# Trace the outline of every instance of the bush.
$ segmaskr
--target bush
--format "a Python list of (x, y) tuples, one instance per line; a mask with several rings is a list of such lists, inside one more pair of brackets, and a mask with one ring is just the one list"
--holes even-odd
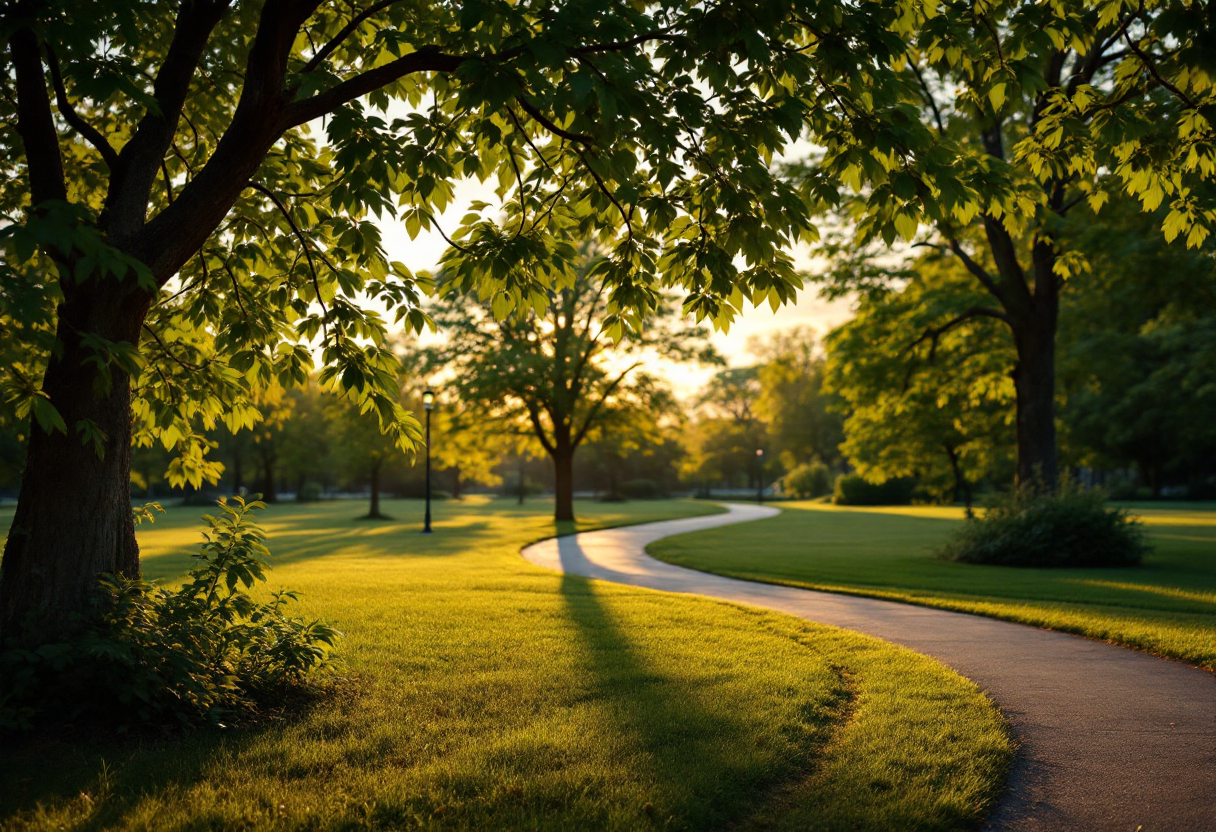
[(661, 486), (653, 480), (644, 478), (637, 478), (621, 484), (620, 491), (623, 496), (630, 499), (656, 499), (666, 496)]
[(860, 506), (909, 505), (915, 485), (913, 478), (894, 478), (878, 484), (870, 483), (858, 474), (840, 475), (835, 483), (833, 502), (838, 505)]
[(321, 484), (310, 482), (303, 485), (296, 494), (296, 500), (299, 502), (314, 502), (323, 498), (323, 490)]
[(962, 562), (1027, 567), (1118, 567), (1137, 565), (1149, 549), (1143, 538), (1141, 524), (1122, 509), (1108, 508), (1105, 504), (1106, 493), (1096, 489), (1085, 489), (1066, 481), (1057, 491), (1049, 492), (1034, 486), (1023, 487), (992, 502), (980, 519), (970, 519), (940, 553), (943, 558)]
[(812, 498), (822, 496), (832, 492), (832, 482), (829, 468), (821, 462), (801, 464), (785, 475), (783, 482), (783, 490), (801, 498)]
[(0, 722), (5, 728), (26, 727), (40, 711), (71, 719), (85, 714), (116, 722), (211, 722), (254, 711), (261, 705), (307, 689), (315, 671), (331, 665), (330, 649), (341, 634), (326, 624), (287, 616), (287, 609), (298, 596), (290, 591), (273, 592), (269, 603), (260, 603), (243, 590), (265, 580), (267, 550), (264, 533), (248, 514), (266, 506), (236, 497), (231, 504), (220, 500), (221, 517), (206, 516), (210, 527), (186, 582), (179, 590), (166, 590), (142, 580), (107, 574), (100, 577), (101, 602), (94, 616), (78, 624), (70, 638), (54, 643), (36, 644), (9, 639), (0, 655)]

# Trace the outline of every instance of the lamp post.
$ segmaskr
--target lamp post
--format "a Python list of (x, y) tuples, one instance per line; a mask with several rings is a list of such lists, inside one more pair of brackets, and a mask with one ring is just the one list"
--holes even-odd
[(756, 449), (756, 454), (758, 467), (757, 478), (757, 503), (763, 503), (763, 495), (764, 481), (763, 477), (764, 469), (764, 453), (763, 449)]
[(431, 432), (430, 428), (431, 412), (434, 408), (435, 394), (432, 390), (426, 389), (422, 396), (425, 413), (426, 452), (425, 461), (425, 510), (423, 534), (432, 534), (431, 499), (431, 462), (430, 458), (431, 444)]

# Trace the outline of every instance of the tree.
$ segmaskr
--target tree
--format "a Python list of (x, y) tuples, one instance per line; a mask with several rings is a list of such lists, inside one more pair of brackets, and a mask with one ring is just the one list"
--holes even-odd
[[(499, 178), (505, 206), (477, 206), (453, 234), (445, 268), (481, 290), (497, 314), (544, 306), (574, 251), (568, 240), (597, 235), (605, 245), (606, 325), (614, 335), (638, 329), (667, 286), (685, 292), (687, 311), (725, 324), (747, 300), (785, 302), (799, 285), (785, 247), (810, 230), (806, 205), (768, 165), (802, 130), (812, 104), (798, 90), (814, 76), (838, 79), (867, 54), (814, 48), (806, 21), (819, 15), (815, 2), (635, 3), (537, 0), (512, 4), (298, 0), (101, 2), (11, 0), (0, 7), (7, 48), (0, 60), (0, 213), (4, 218), (0, 333), (29, 313), (50, 328), (17, 335), (21, 361), (4, 365), (4, 388), (32, 420), (19, 503), (0, 572), (0, 628), (20, 628), (29, 614), (40, 614), (46, 629), (86, 605), (99, 571), (138, 576), (140, 566), (128, 498), (133, 421), (181, 452), (174, 480), (196, 484), (219, 475), (205, 460), (204, 432), (222, 420), (232, 431), (257, 422), (250, 391), (270, 383), (302, 384), (318, 363), (323, 381), (372, 406), (401, 448), (418, 442), (417, 424), (396, 403), (396, 363), (384, 344), (385, 323), (360, 302), (372, 297), (415, 330), (427, 323), (418, 301), (427, 284), (384, 256), (373, 214), (402, 220), (411, 234), (434, 226), (460, 177)], [(885, 29), (898, 9), (846, 9), (839, 25), (854, 32)]]
[(714, 483), (725, 483), (729, 488), (744, 482), (753, 487), (761, 475), (761, 462), (756, 452), (768, 445), (767, 425), (755, 414), (760, 391), (758, 366), (722, 369), (710, 379), (697, 402), (697, 418), (686, 438), (689, 453), (682, 466), (684, 475), (698, 481), (708, 490)]
[[(1016, 431), (1019, 481), (1040, 477), (1050, 486), (1057, 478), (1055, 387), (1056, 336), (1061, 294), (1067, 280), (1087, 268), (1081, 252), (1062, 241), (1059, 229), (1073, 211), (1087, 203), (1097, 210), (1114, 190), (1137, 197), (1146, 211), (1168, 203), (1161, 224), (1167, 239), (1183, 237), (1189, 247), (1201, 244), (1216, 223), (1211, 184), (1216, 168), (1212, 114), (1216, 98), (1216, 10), (1197, 0), (1055, 2), (1051, 0), (1009, 0), (980, 4), (958, 1), (923, 4), (896, 27), (908, 37), (889, 75), (860, 73), (841, 83), (820, 79), (823, 105), (812, 110), (811, 126), (825, 152), (797, 171), (809, 197), (840, 209), (856, 223), (856, 238), (835, 251), (840, 267), (826, 280), (829, 290), (846, 291), (890, 278), (872, 256), (885, 250), (868, 247), (878, 239), (889, 247), (898, 237), (940, 250), (968, 271), (982, 294), (972, 305), (947, 310), (925, 330), (938, 335), (980, 316), (1008, 327), (1015, 346)], [(819, 23), (824, 42), (840, 42), (831, 26)], [(843, 179), (849, 189), (843, 201), (836, 185)]]
[(843, 441), (842, 422), (835, 397), (823, 390), (826, 360), (812, 331), (804, 326), (772, 334), (766, 341), (755, 341), (750, 346), (751, 352), (762, 360), (757, 377), (759, 388), (757, 410), (768, 426), (769, 443), (773, 453), (788, 471), (810, 460), (818, 460), (829, 466), (835, 466), (840, 460), (839, 444)]
[(1011, 446), (1014, 389), (1007, 372), (1012, 345), (997, 323), (980, 317), (932, 337), (923, 334), (941, 315), (941, 308), (954, 309), (976, 300), (977, 291), (955, 261), (932, 254), (919, 259), (903, 287), (871, 291), (861, 297), (855, 318), (833, 331), (828, 339), (827, 387), (841, 398), (846, 412), (843, 451), (860, 475), (875, 483), (903, 477), (918, 477), (920, 487), (939, 499), (963, 503), (970, 514), (975, 484), (996, 472)]
[(553, 462), (555, 481), (555, 520), (573, 520), (573, 463), (579, 445), (631, 419), (647, 419), (670, 398), (658, 380), (640, 370), (648, 359), (716, 361), (703, 329), (674, 325), (671, 306), (660, 309), (645, 331), (615, 341), (609, 288), (599, 267), (608, 262), (586, 253), (578, 276), (554, 290), (526, 316), (495, 320), (492, 301), (477, 303), (451, 288), (433, 314), (447, 341), (434, 351), (429, 370), (451, 378), (446, 386), (462, 401), (473, 405), (502, 431), (531, 434)]
[(385, 436), (372, 416), (345, 397), (332, 397), (327, 403), (326, 416), (329, 424), (333, 456), (340, 474), (355, 482), (367, 482), (369, 490), (369, 507), (364, 519), (375, 520), (391, 519), (380, 510), (382, 478), (387, 467), (404, 455), (390, 436)]
[(1072, 462), (1102, 469), (1135, 467), (1157, 497), (1166, 484), (1185, 484), (1190, 480), (1203, 489), (1202, 479), (1216, 473), (1211, 461), (1216, 451), (1216, 376), (1216, 267), (1211, 240), (1196, 251), (1166, 244), (1154, 228), (1161, 218), (1141, 213), (1126, 200), (1116, 200), (1097, 217), (1078, 217), (1064, 230), (1072, 243), (1086, 253), (1094, 268), (1074, 279), (1069, 302), (1062, 308), (1060, 336), (1061, 418), (1067, 450)]

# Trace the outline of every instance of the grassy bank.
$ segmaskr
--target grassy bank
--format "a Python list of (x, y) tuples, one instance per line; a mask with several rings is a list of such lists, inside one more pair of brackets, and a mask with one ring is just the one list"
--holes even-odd
[(1146, 535), (1155, 550), (1139, 567), (1120, 569), (1029, 569), (961, 564), (937, 560), (932, 554), (962, 519), (960, 509), (927, 507), (861, 509), (814, 503), (783, 504), (784, 514), (770, 521), (666, 539), (651, 546), (651, 554), (673, 563), (741, 578), (879, 597), (994, 616), (1124, 644), (1216, 671), (1216, 506), (1198, 504), (1164, 507), (1160, 504), (1129, 504), (1144, 522)]
[[(555, 575), (525, 563), (517, 554), (524, 543), (555, 533), (547, 504), (474, 499), (438, 506), (435, 535), (421, 536), (419, 503), (393, 500), (384, 507), (395, 522), (356, 521), (364, 506), (352, 503), (273, 507), (265, 519), (277, 565), (269, 583), (303, 590), (305, 614), (327, 616), (348, 634), (341, 648), (350, 680), (339, 695), (292, 720), (114, 740), (63, 732), (55, 737), (7, 743), (0, 767), (0, 826), (7, 830), (94, 829), (703, 829), (716, 827), (798, 829), (956, 829), (972, 825), (998, 791), (1012, 752), (998, 712), (971, 684), (935, 662), (874, 640), (759, 611)], [(146, 575), (170, 580), (183, 572), (198, 534), (198, 509), (172, 509), (169, 517), (140, 532)], [(620, 505), (580, 504), (581, 529), (712, 511), (713, 507), (684, 502), (639, 502)]]

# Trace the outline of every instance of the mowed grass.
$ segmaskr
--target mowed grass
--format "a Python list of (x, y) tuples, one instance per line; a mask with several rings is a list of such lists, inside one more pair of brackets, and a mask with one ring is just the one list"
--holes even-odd
[[(270, 584), (304, 591), (303, 613), (329, 618), (344, 630), (345, 683), (338, 695), (289, 720), (164, 736), (145, 733), (123, 740), (72, 736), (6, 744), (0, 769), (0, 827), (9, 830), (675, 829), (952, 829), (973, 826), (1000, 790), (1012, 753), (1004, 723), (992, 703), (969, 682), (932, 660), (869, 638), (754, 609), (555, 575), (520, 559), (520, 546), (555, 533), (550, 504), (473, 499), (438, 506), (435, 535), (421, 536), (419, 503), (392, 501), (384, 508), (396, 522), (356, 521), (364, 506), (347, 502), (271, 508), (264, 520), (277, 561)], [(146, 575), (172, 580), (187, 568), (200, 509), (171, 509), (169, 517), (140, 531)], [(715, 511), (714, 507), (686, 502), (580, 503), (581, 529)]]
[(1154, 551), (1139, 567), (1116, 569), (1029, 569), (961, 564), (936, 559), (933, 553), (963, 518), (960, 509), (939, 507), (847, 508), (820, 503), (786, 503), (782, 515), (770, 521), (669, 538), (649, 547), (653, 556), (681, 565), (740, 578), (885, 598), (1003, 618), (1122, 644), (1216, 671), (1216, 506), (1195, 503), (1163, 508), (1160, 504), (1124, 504), (1140, 517)]

